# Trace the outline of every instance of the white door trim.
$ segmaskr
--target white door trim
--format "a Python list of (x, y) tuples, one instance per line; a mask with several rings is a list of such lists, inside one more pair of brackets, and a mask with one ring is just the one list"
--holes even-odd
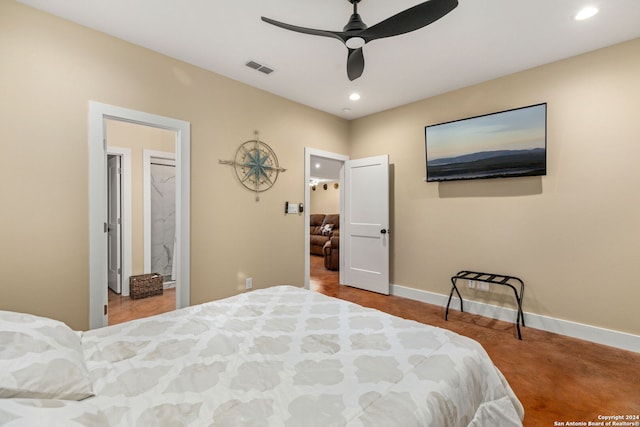
[[(305, 244), (304, 249), (305, 253), (304, 262), (304, 288), (309, 290), (310, 282), (310, 237), (309, 233), (310, 227), (310, 215), (309, 211), (310, 203), (310, 188), (309, 184), (311, 176), (311, 164), (310, 160), (312, 156), (323, 157), (340, 161), (345, 162), (349, 161), (349, 156), (325, 151), (307, 147), (305, 147), (304, 188), (304, 204), (305, 208), (304, 221), (304, 226)], [(343, 214), (345, 202), (344, 197), (345, 193), (344, 186), (344, 166), (340, 171), (339, 185), (340, 191), (340, 228), (342, 231), (344, 224), (344, 216)], [(343, 267), (343, 258), (341, 255), (340, 260), (340, 283), (342, 283)], [(340, 239), (340, 253), (343, 254), (343, 239)]]
[(131, 166), (131, 149), (127, 148), (107, 146), (107, 155), (119, 155), (121, 158), (121, 165), (122, 173), (121, 177), (122, 189), (122, 216), (121, 220), (122, 236), (122, 283), (121, 296), (129, 296), (129, 278), (131, 274), (132, 264), (132, 232), (131, 228), (132, 216), (132, 186), (131, 175), (132, 171)]
[(176, 131), (176, 178), (177, 182), (176, 201), (176, 220), (178, 225), (176, 235), (178, 251), (177, 272), (176, 307), (180, 308), (188, 306), (190, 302), (190, 252), (190, 126), (189, 122), (96, 102), (89, 100), (89, 132), (88, 137), (89, 153), (89, 325), (91, 329), (106, 326), (109, 320), (104, 312), (107, 302), (107, 252), (106, 235), (104, 228), (107, 212), (106, 160), (107, 156), (105, 118)]
[(144, 273), (152, 273), (151, 268), (151, 162), (152, 158), (158, 158), (175, 161), (176, 157), (175, 153), (144, 149), (143, 152), (143, 210), (143, 217), (144, 263)]

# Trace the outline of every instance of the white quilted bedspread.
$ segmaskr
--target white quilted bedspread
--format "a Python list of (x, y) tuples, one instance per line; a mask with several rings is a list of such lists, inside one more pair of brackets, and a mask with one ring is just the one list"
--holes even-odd
[[(152, 317), (83, 333), (82, 342), (88, 368), (93, 380), (95, 396), (80, 402), (58, 401), (46, 403), (56, 407), (62, 425), (163, 426), (403, 426), (522, 426), (523, 408), (504, 378), (478, 343), (443, 329), (432, 327), (291, 286), (277, 286)], [(17, 401), (26, 411), (44, 403)]]

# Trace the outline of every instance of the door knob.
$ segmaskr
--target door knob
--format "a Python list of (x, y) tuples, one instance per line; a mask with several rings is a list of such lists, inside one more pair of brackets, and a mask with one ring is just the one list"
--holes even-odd
[(383, 228), (380, 232), (382, 233), (380, 234), (388, 234), (386, 233), (390, 232), (390, 230), (384, 229)]

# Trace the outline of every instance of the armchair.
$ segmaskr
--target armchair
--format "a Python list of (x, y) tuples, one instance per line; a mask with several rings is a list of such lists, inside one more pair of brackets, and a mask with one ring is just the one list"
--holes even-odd
[(338, 236), (331, 237), (329, 241), (325, 245), (323, 248), (324, 254), (324, 262), (325, 268), (330, 270), (339, 271), (339, 233)]

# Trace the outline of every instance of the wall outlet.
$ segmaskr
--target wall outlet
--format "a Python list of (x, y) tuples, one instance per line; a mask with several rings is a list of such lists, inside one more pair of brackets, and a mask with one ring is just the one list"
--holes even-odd
[(483, 282), (478, 282), (476, 288), (481, 291), (489, 291), (489, 283)]
[(476, 282), (473, 280), (469, 280), (468, 283), (468, 287), (471, 289), (475, 289), (476, 287)]
[(245, 288), (248, 289), (252, 289), (252, 278), (250, 277), (245, 279)]

